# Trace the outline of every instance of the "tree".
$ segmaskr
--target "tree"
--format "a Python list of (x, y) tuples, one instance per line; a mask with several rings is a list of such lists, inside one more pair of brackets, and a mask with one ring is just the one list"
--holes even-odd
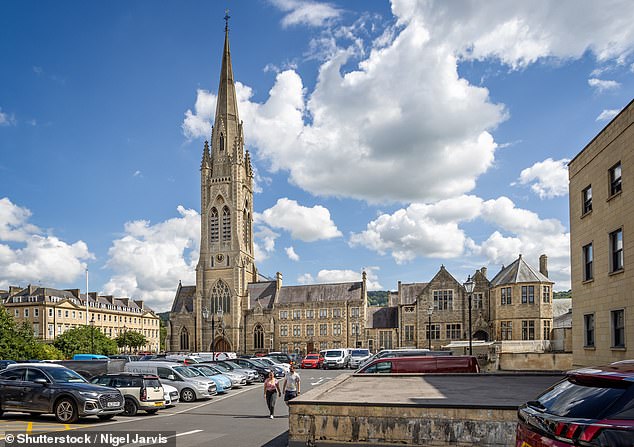
[(40, 358), (40, 344), (33, 334), (33, 330), (27, 322), (17, 323), (5, 308), (0, 308), (0, 358), (6, 359), (21, 360), (35, 359)]
[(115, 341), (104, 334), (98, 329), (91, 326), (80, 326), (75, 328), (70, 329), (57, 337), (53, 345), (62, 352), (67, 358), (71, 358), (74, 354), (81, 353), (90, 353), (108, 355), (117, 354), (117, 345)]
[(121, 348), (126, 348), (130, 347), (134, 350), (138, 350), (139, 347), (145, 346), (148, 342), (145, 336), (141, 333), (137, 331), (126, 331), (119, 334), (115, 339), (117, 346)]

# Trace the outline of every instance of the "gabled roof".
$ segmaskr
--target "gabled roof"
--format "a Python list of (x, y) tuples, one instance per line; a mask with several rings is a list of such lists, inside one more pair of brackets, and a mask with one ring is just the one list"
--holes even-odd
[(546, 283), (553, 284), (554, 282), (525, 262), (521, 254), (520, 254), (518, 258), (511, 264), (500, 271), (491, 281), (491, 287), (495, 287), (508, 284), (529, 283)]
[(266, 282), (248, 283), (248, 291), (250, 299), (250, 305), (253, 310), (258, 304), (263, 308), (268, 308), (272, 307), (275, 299), (276, 291), (276, 281), (264, 281)]
[(345, 301), (358, 300), (362, 299), (362, 282), (345, 282), (347, 283), (321, 284), (297, 286), (284, 286), (280, 289), (277, 302), (282, 305), (301, 303), (335, 301)]
[(555, 318), (561, 315), (564, 315), (572, 310), (572, 298), (561, 298), (559, 299), (553, 299), (552, 303), (553, 305), (553, 317)]
[(171, 311), (171, 312), (176, 313), (181, 312), (182, 309), (189, 313), (193, 312), (194, 308), (194, 298), (196, 291), (196, 286), (183, 286), (179, 284), (179, 287), (176, 294)]

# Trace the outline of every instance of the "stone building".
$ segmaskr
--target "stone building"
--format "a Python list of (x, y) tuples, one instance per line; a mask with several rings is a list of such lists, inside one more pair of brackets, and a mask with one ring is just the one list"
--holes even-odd
[(29, 322), (36, 337), (47, 342), (53, 342), (57, 336), (73, 328), (91, 324), (95, 329), (112, 338), (126, 331), (136, 331), (143, 334), (149, 343), (139, 349), (143, 351), (158, 352), (160, 348), (160, 322), (158, 316), (140, 300), (99, 295), (95, 292), (88, 293), (88, 298), (77, 289), (61, 290), (44, 287), (29, 286), (25, 288), (17, 287), (10, 287), (3, 300), (4, 306), (17, 322)]
[[(426, 347), (430, 341), (436, 349), (454, 340), (467, 340), (471, 313), (471, 333), (474, 339), (490, 340), (502, 333), (509, 339), (541, 340), (546, 337), (547, 319), (552, 320), (552, 308), (534, 297), (552, 288), (552, 282), (531, 268), (520, 258), (489, 282), (484, 268), (473, 273), (475, 289), (469, 297), (463, 285), (442, 266), (436, 275), (427, 283), (399, 284), (397, 293), (391, 293), (389, 306), (382, 308), (367, 308), (366, 273), (356, 282), (294, 286), (283, 286), (281, 272), (273, 279), (264, 278), (258, 273), (254, 260), (252, 220), (253, 210), (253, 175), (249, 154), (244, 148), (243, 128), (238, 113), (227, 26), (225, 32), (217, 107), (210, 141), (203, 144), (201, 171), (201, 245), (195, 285), (179, 284), (170, 313), (167, 350), (196, 352), (229, 351), (251, 353), (275, 350), (306, 353), (331, 348), (363, 346), (373, 349), (407, 346)], [(500, 292), (506, 296), (509, 287), (518, 302), (507, 301), (498, 306)], [(507, 325), (517, 327), (511, 332)], [(526, 322), (526, 331), (520, 330)]]
[(569, 163), (569, 190), (572, 288), (574, 303), (572, 315), (573, 349), (573, 364), (579, 366), (608, 363), (634, 357), (634, 326), (630, 317), (634, 310), (634, 304), (629, 293), (634, 287), (634, 259), (631, 255), (634, 251), (634, 228), (629, 226), (634, 220), (634, 189), (628, 183), (634, 176), (629, 176), (634, 170), (634, 101), (632, 101)]

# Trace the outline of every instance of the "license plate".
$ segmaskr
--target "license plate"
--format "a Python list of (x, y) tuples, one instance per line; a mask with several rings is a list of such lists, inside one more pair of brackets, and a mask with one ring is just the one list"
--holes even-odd
[(120, 405), (120, 403), (118, 402), (108, 402), (107, 405), (107, 407), (119, 407)]
[(162, 402), (157, 402), (153, 405), (158, 406), (162, 406), (165, 404)]

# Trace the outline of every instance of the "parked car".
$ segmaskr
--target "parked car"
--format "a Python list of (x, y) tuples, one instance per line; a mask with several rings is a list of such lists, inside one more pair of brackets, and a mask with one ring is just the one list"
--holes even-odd
[(265, 356), (261, 357), (257, 357), (257, 360), (269, 366), (275, 366), (283, 368), (286, 373), (290, 370), (290, 364), (280, 362), (274, 358), (270, 358)]
[(231, 360), (234, 362), (244, 367), (252, 368), (258, 372), (260, 382), (263, 382), (268, 375), (269, 371), (273, 370), (275, 378), (279, 378), (284, 377), (285, 373), (283, 368), (279, 367), (270, 366), (258, 361), (258, 358), (238, 358)]
[(355, 369), (359, 367), (361, 363), (365, 362), (371, 355), (370, 351), (367, 349), (363, 349), (360, 348), (356, 349), (352, 349), (349, 364), (349, 368)]
[(240, 373), (246, 375), (247, 379), (246, 383), (251, 384), (258, 380), (258, 375), (257, 371), (251, 368), (246, 368), (241, 366), (240, 364), (236, 363), (232, 360), (226, 360), (222, 361), (219, 361), (215, 363), (226, 367), (233, 372)]
[(124, 406), (124, 415), (129, 416), (134, 416), (141, 410), (149, 414), (154, 414), (160, 409), (165, 407), (164, 391), (158, 376), (149, 374), (129, 373), (121, 373), (117, 374), (111, 374), (94, 377), (90, 382), (99, 385), (112, 387), (118, 389), (124, 397), (125, 401)]
[(7, 367), (7, 366), (11, 364), (15, 364), (16, 362), (12, 360), (0, 360), (0, 370), (1, 370)]
[(271, 352), (266, 355), (266, 357), (274, 359), (281, 363), (284, 363), (289, 365), (293, 363), (293, 360), (289, 354), (281, 352)]
[(394, 374), (405, 373), (479, 373), (480, 369), (476, 356), (443, 356), (389, 357), (373, 360), (368, 364), (359, 369), (355, 374), (384, 373), (390, 373)]
[[(424, 348), (419, 349), (415, 348), (400, 348), (398, 349), (383, 349), (371, 356), (360, 364), (359, 368), (363, 367), (370, 363), (373, 360), (388, 357), (417, 356), (423, 356), (427, 355), (431, 350)], [(447, 355), (451, 355), (451, 351), (447, 351)]]
[(345, 349), (334, 349), (330, 350), (326, 350), (324, 353), (323, 369), (336, 368), (340, 368), (338, 369), (346, 368), (348, 365), (350, 357)]
[(238, 387), (247, 385), (247, 376), (244, 374), (239, 372), (233, 371), (228, 367), (217, 362), (206, 362), (202, 365), (206, 365), (216, 370), (220, 373), (226, 376), (230, 379), (232, 383), (232, 387)]
[(89, 360), (108, 359), (108, 357), (104, 355), (96, 354), (75, 354), (72, 359), (73, 360)]
[(228, 390), (232, 388), (232, 384), (231, 379), (208, 365), (200, 364), (190, 365), (189, 367), (194, 369), (199, 372), (204, 376), (215, 382), (216, 386), (216, 392), (219, 394), (224, 393)]
[(617, 362), (611, 365), (581, 369), (568, 372), (565, 378), (546, 390), (535, 399), (524, 404), (518, 409), (518, 422), (516, 432), (516, 446), (540, 447), (545, 446), (553, 447), (588, 446), (630, 447), (634, 445), (634, 362)]
[(94, 415), (103, 420), (109, 419), (124, 411), (124, 399), (121, 393), (115, 388), (104, 387), (87, 383), (83, 377), (74, 371), (60, 365), (45, 363), (15, 363), (0, 371), (0, 416), (5, 411), (12, 411), (41, 414), (54, 414), (57, 421), (66, 424), (75, 423), (81, 417)]
[(123, 354), (119, 354), (117, 355), (113, 355), (107, 356), (111, 359), (119, 359), (129, 361), (137, 361), (139, 360), (141, 356), (137, 355)]
[(173, 387), (173, 386), (162, 383), (162, 385), (164, 392), (165, 407), (171, 407), (175, 405), (180, 400), (180, 396), (177, 388)]
[(325, 359), (321, 355), (317, 354), (307, 354), (302, 360), (300, 367), (302, 368), (321, 368)]
[(293, 364), (297, 366), (300, 365), (302, 360), (303, 360), (303, 356), (301, 354), (295, 353), (290, 353), (289, 356)]
[(178, 389), (180, 394), (180, 399), (184, 402), (191, 402), (197, 399), (211, 398), (216, 392), (216, 386), (214, 382), (206, 378), (197, 375), (181, 364), (167, 361), (139, 361), (126, 363), (124, 371), (148, 374), (154, 374), (159, 377), (162, 384), (168, 384)]

